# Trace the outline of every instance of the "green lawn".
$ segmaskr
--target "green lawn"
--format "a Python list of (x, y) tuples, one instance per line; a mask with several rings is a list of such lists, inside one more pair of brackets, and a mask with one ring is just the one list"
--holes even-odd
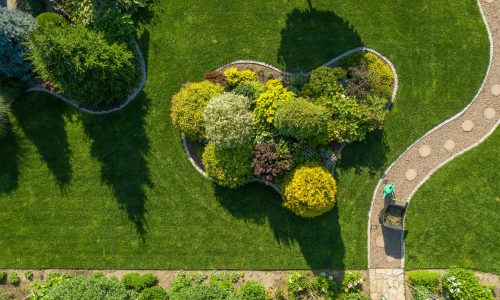
[[(104, 116), (92, 116), (81, 113), (56, 99), (40, 94), (25, 95), (13, 107), (13, 130), (0, 147), (0, 268), (14, 267), (153, 268), (285, 269), (300, 268), (367, 268), (367, 217), (373, 190), (382, 171), (412, 142), (436, 124), (462, 109), (479, 88), (488, 64), (488, 38), (475, 1), (363, 1), (362, 7), (357, 1), (323, 0), (313, 1), (311, 10), (306, 1), (158, 0), (151, 14), (141, 14), (138, 37), (148, 64), (148, 79), (144, 92), (123, 111)], [(192, 168), (183, 151), (179, 131), (172, 127), (169, 112), (171, 95), (185, 82), (199, 80), (205, 72), (236, 59), (246, 58), (264, 61), (289, 70), (310, 70), (346, 50), (362, 45), (374, 48), (390, 58), (397, 67), (400, 83), (397, 101), (387, 120), (385, 132), (373, 134), (367, 142), (347, 146), (338, 171), (338, 205), (333, 212), (312, 220), (299, 219), (280, 206), (280, 198), (270, 189), (256, 183), (234, 191), (215, 187)]]
[(498, 151), (500, 144), (500, 130), (496, 130), (494, 134), (481, 145), (453, 161), (435, 173), (417, 192), (411, 202), (406, 220), (406, 226), (408, 233), (405, 241), (406, 249), (406, 267), (410, 269), (427, 268), (446, 268), (453, 266), (476, 269), (500, 273), (500, 172), (499, 168), (500, 162)]

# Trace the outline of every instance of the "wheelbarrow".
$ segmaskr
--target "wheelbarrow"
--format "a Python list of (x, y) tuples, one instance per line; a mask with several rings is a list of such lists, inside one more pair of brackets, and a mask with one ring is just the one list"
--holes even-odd
[(383, 190), (384, 198), (384, 207), (380, 213), (380, 220), (384, 227), (385, 227), (397, 230), (403, 230), (403, 221), (406, 210), (407, 205), (406, 201), (403, 201), (396, 199), (394, 191), (395, 191), (395, 185), (392, 183), (385, 185)]

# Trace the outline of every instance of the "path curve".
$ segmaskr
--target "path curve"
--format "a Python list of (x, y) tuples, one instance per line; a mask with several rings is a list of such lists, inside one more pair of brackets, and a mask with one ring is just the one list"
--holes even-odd
[(25, 91), (27, 92), (42, 92), (50, 94), (55, 97), (73, 106), (83, 112), (96, 115), (108, 114), (122, 109), (129, 104), (132, 100), (136, 98), (138, 94), (142, 91), (147, 77), (146, 68), (146, 64), (143, 55), (137, 42), (133, 38), (133, 44), (136, 55), (139, 62), (141, 79), (139, 83), (133, 91), (123, 100), (119, 106), (111, 109), (101, 110), (93, 110), (83, 107), (79, 101), (66, 97), (59, 93), (50, 90), (42, 86), (35, 86), (30, 88)]
[[(500, 0), (478, 0), (478, 5), (484, 22), (487, 29), (490, 42), (490, 58), (489, 67), (480, 89), (471, 102), (462, 111), (433, 128), (404, 151), (389, 167), (384, 173), (376, 186), (373, 196), (369, 214), (368, 231), (368, 264), (370, 271), (370, 280), (375, 287), (379, 275), (385, 270), (394, 271), (404, 269), (404, 246), (403, 231), (393, 230), (383, 228), (379, 220), (379, 214), (384, 205), (382, 189), (386, 182), (393, 182), (396, 186), (396, 198), (409, 202), (416, 191), (434, 172), (451, 160), (478, 145), (494, 132), (499, 123), (500, 109)], [(390, 299), (404, 299), (404, 286), (390, 291), (371, 288), (373, 297), (379, 298), (383, 294)]]

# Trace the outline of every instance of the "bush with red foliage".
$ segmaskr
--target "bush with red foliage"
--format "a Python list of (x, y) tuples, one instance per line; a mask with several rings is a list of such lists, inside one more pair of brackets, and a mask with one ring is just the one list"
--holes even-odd
[(270, 142), (264, 142), (257, 144), (252, 161), (252, 167), (254, 171), (254, 175), (261, 178), (267, 182), (272, 182), (286, 171), (291, 170), (293, 159), (286, 146), (283, 142), (279, 144), (274, 141)]
[(204, 80), (206, 80), (214, 84), (217, 84), (222, 86), (226, 88), (227, 87), (229, 86), (229, 83), (225, 77), (222, 71), (212, 71), (207, 73), (204, 76)]

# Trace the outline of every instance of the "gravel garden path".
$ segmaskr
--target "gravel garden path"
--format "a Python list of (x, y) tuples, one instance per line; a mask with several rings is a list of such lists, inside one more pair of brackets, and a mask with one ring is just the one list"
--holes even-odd
[(384, 228), (380, 222), (379, 215), (384, 206), (384, 202), (382, 189), (386, 183), (395, 183), (395, 198), (408, 202), (419, 187), (438, 169), (449, 161), (468, 150), (478, 145), (492, 133), (499, 124), (500, 106), (500, 0), (478, 0), (478, 5), (482, 11), (484, 20), (489, 30), (490, 40), (490, 66), (482, 86), (476, 96), (468, 106), (461, 112), (435, 127), (412, 145), (386, 170), (375, 189), (369, 216), (368, 240), (369, 239), (368, 259), (372, 298), (379, 299), (382, 295), (387, 299), (404, 299), (403, 269), (404, 265), (404, 240), (403, 231)]

